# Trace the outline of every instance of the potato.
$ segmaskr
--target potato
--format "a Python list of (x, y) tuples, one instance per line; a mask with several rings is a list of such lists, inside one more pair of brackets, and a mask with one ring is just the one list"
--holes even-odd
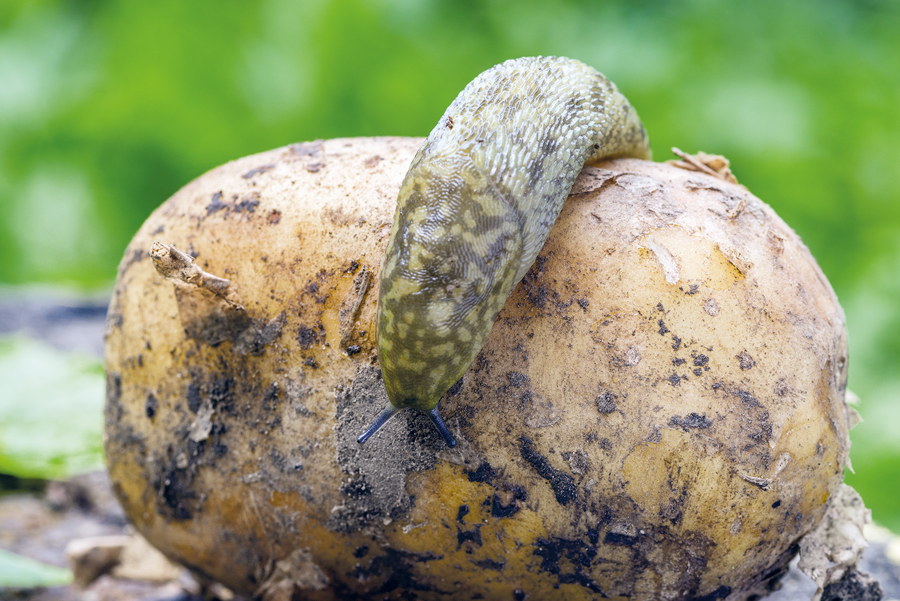
[(298, 144), (230, 162), (187, 185), (152, 214), (131, 243), (121, 264), (109, 313), (105, 447), (114, 489), (137, 529), (167, 556), (238, 592), (273, 599), (417, 598), (560, 599), (743, 599), (772, 587), (796, 553), (799, 540), (822, 519), (827, 498), (840, 486), (849, 448), (845, 393), (847, 350), (844, 316), (832, 289), (800, 239), (772, 210), (741, 186), (669, 165), (623, 158), (583, 170), (537, 262), (511, 295), (476, 362), (442, 400), (441, 412), (460, 444), (449, 450), (423, 413), (404, 411), (363, 446), (355, 441), (387, 401), (373, 349), (378, 273), (401, 181), (421, 139), (360, 138)]

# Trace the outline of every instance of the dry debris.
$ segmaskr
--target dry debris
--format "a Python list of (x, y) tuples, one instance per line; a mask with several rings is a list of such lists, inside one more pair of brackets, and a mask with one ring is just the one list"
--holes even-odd
[(738, 181), (730, 169), (730, 163), (728, 159), (720, 155), (713, 155), (700, 151), (696, 155), (691, 155), (681, 150), (676, 147), (672, 147), (672, 152), (677, 156), (681, 157), (682, 161), (674, 160), (669, 160), (667, 163), (679, 168), (694, 171), (698, 171), (737, 185)]

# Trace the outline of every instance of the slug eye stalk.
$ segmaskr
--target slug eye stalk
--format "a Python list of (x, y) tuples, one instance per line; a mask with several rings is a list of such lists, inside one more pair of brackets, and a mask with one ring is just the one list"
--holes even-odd
[(436, 407), (427, 412), (434, 425), (445, 441), (448, 447), (452, 448), (456, 446), (456, 441), (442, 419), (438, 411), (437, 405)]
[[(374, 423), (361, 435), (357, 439), (358, 444), (363, 444), (377, 432), (395, 415), (401, 410), (389, 402), (386, 407), (376, 419)], [(437, 406), (426, 412), (434, 425), (445, 441), (448, 446), (452, 448), (456, 446), (456, 441), (438, 412)]]

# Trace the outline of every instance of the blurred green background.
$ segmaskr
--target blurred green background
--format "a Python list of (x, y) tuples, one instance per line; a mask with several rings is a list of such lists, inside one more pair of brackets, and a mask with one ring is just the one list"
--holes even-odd
[(633, 102), (647, 126), (657, 161), (671, 158), (669, 147), (726, 154), (738, 178), (796, 229), (817, 258), (846, 308), (851, 338), (850, 387), (863, 399), (859, 409), (866, 421), (852, 432), (854, 473), (846, 480), (860, 491), (878, 521), (900, 532), (900, 33), (900, 2), (818, 0), (557, 2), (536, 1), (406, 0), (335, 1), (257, 0), (118, 2), (99, 0), (0, 0), (0, 285), (56, 284), (90, 290), (109, 289), (125, 244), (152, 210), (189, 180), (228, 160), (298, 141), (341, 136), (426, 135), (455, 95), (479, 72), (505, 59), (529, 55), (564, 55), (580, 59), (610, 76)]

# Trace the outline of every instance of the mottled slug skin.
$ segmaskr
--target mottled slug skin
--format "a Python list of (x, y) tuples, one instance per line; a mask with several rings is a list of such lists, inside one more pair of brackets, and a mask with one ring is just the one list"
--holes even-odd
[(481, 349), (508, 295), (534, 262), (580, 170), (586, 164), (610, 157), (650, 158), (647, 134), (634, 109), (611, 82), (592, 68), (576, 60), (557, 57), (511, 59), (479, 75), (455, 99), (417, 153), (400, 188), (397, 207), (382, 267), (377, 312), (378, 327), (377, 350), (388, 395), (395, 408), (412, 407), (426, 411), (435, 407), (444, 393), (461, 377)]

